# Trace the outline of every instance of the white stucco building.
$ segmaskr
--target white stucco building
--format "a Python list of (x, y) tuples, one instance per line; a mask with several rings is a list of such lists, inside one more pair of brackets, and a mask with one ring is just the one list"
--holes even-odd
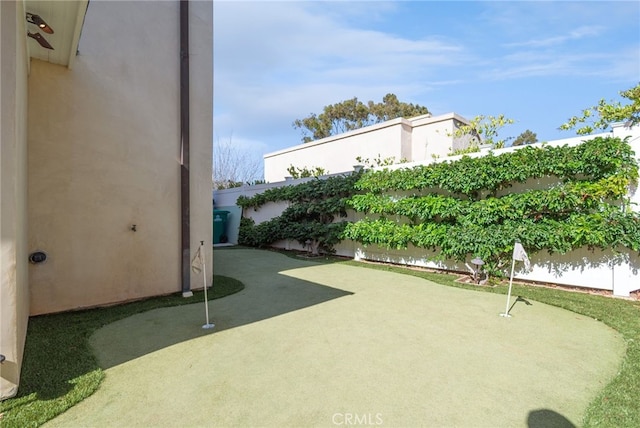
[(264, 155), (264, 167), (265, 181), (270, 182), (283, 181), (288, 174), (287, 169), (292, 165), (298, 168), (308, 168), (321, 167), (330, 174), (339, 173), (353, 170), (353, 166), (357, 164), (357, 158), (379, 159), (394, 158), (395, 162), (406, 161), (426, 161), (446, 156), (453, 150), (466, 147), (467, 139), (454, 139), (450, 136), (462, 124), (468, 124), (468, 120), (454, 113), (450, 113), (433, 117), (429, 114), (409, 119), (399, 118), (341, 134), (302, 144)]
[[(0, 1), (1, 71), (1, 117), (0, 224), (1, 228), (0, 277), (0, 353), (5, 359), (1, 366), (0, 398), (11, 397), (17, 390), (29, 316), (102, 305), (175, 292), (190, 293), (191, 276), (189, 259), (201, 241), (211, 242), (212, 100), (213, 43), (212, 38), (213, 7), (210, 1), (129, 2), (96, 0), (58, 1)], [(34, 16), (45, 22), (52, 31), (42, 27)]]

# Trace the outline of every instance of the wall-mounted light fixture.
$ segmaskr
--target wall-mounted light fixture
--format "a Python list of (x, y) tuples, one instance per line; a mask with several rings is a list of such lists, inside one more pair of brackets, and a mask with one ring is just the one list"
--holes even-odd
[[(52, 28), (38, 15), (32, 14), (27, 11), (26, 17), (27, 22), (37, 25), (39, 29), (48, 34), (53, 34), (54, 32)], [(29, 30), (27, 33), (28, 37), (35, 39), (42, 47), (47, 49), (54, 50), (51, 44), (38, 32), (32, 33)]]
[(47, 256), (45, 252), (41, 251), (35, 251), (29, 255), (29, 261), (30, 263), (35, 264), (43, 263), (47, 260)]
[(52, 28), (38, 15), (27, 12), (26, 15), (26, 20), (30, 23), (37, 25), (42, 31), (48, 34), (53, 34), (54, 32)]

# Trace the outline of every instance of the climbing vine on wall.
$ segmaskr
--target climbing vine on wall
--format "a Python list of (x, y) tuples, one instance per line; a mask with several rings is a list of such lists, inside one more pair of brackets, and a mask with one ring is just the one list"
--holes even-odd
[(633, 153), (627, 143), (618, 139), (599, 137), (575, 147), (528, 146), (510, 153), (506, 153), (496, 156), (491, 153), (482, 157), (472, 158), (467, 156), (457, 161), (447, 161), (437, 164), (394, 170), (369, 171), (357, 184), (357, 188), (372, 193), (402, 190), (413, 191), (437, 188), (472, 198), (477, 198), (479, 190), (494, 192), (508, 187), (513, 183), (549, 176), (557, 177), (560, 181), (596, 180), (614, 175), (619, 175), (627, 179), (635, 179), (638, 173)]
[[(550, 253), (564, 253), (579, 248), (617, 248), (621, 246), (640, 252), (640, 215), (631, 209), (627, 196), (629, 188), (638, 179), (638, 165), (627, 141), (609, 137), (599, 137), (573, 147), (529, 146), (512, 152), (473, 158), (466, 156), (459, 160), (402, 169), (368, 170), (362, 173), (311, 180), (300, 184), (273, 188), (252, 197), (240, 197), (237, 203), (245, 210), (259, 210), (265, 203), (287, 201), (289, 205), (278, 218), (255, 225), (252, 220), (243, 219), (239, 242), (254, 246), (266, 246), (282, 239), (293, 239), (303, 244), (312, 243), (313, 250), (332, 251), (334, 245), (344, 239), (396, 249), (415, 247), (433, 251), (438, 259), (466, 260), (474, 255), (483, 258), (492, 274), (501, 274), (510, 259), (515, 240), (519, 240), (530, 254), (544, 250)], [(549, 176), (555, 184), (542, 189), (508, 192), (515, 183), (540, 187), (536, 182)], [(336, 220), (345, 217), (348, 209), (365, 214), (365, 218), (354, 223)]]
[(312, 252), (316, 254), (321, 250), (328, 252), (333, 252), (333, 246), (341, 240), (341, 235), (346, 225), (345, 221), (335, 222), (337, 218), (346, 217), (347, 211), (346, 201), (353, 193), (360, 173), (348, 174), (350, 175), (333, 176), (326, 179), (314, 179), (298, 184), (269, 189), (250, 198), (243, 196), (238, 198), (237, 204), (244, 209), (252, 209), (257, 210), (266, 203), (286, 201), (289, 205), (280, 216), (256, 225), (246, 219), (241, 226), (239, 240), (241, 244), (256, 246), (266, 246), (283, 239), (292, 239), (309, 246)]
[[(632, 151), (625, 140), (599, 137), (574, 147), (529, 146), (513, 152), (476, 158), (464, 157), (457, 161), (397, 170), (368, 171), (355, 185), (360, 192), (349, 199), (348, 205), (356, 211), (368, 214), (363, 220), (347, 225), (342, 236), (366, 245), (375, 244), (388, 248), (405, 249), (411, 245), (434, 251), (439, 259), (465, 260), (469, 256), (478, 256), (484, 259), (492, 272), (498, 274), (510, 258), (515, 240), (519, 240), (530, 252), (546, 250), (552, 253), (563, 253), (580, 247), (601, 248), (624, 246), (640, 252), (640, 219), (638, 213), (631, 210), (626, 196), (630, 185), (638, 180), (638, 167)], [(517, 184), (544, 177), (554, 177), (558, 184), (546, 189), (511, 193), (498, 197), (498, 192)]]

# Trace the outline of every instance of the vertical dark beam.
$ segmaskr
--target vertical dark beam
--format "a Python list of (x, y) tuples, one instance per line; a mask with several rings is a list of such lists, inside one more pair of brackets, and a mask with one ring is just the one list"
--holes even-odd
[(189, 160), (189, 43), (189, 5), (188, 0), (180, 0), (180, 116), (181, 138), (181, 237), (182, 259), (181, 265), (182, 271), (182, 291), (183, 295), (191, 295), (190, 278), (190, 193)]

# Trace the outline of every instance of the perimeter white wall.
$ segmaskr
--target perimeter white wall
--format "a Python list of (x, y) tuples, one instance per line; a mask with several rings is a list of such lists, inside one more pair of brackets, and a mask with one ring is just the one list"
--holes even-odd
[[(640, 289), (640, 281), (637, 274), (640, 269), (640, 255), (626, 248), (618, 248), (614, 250), (591, 250), (581, 248), (565, 254), (548, 255), (545, 251), (530, 255), (532, 269), (529, 273), (523, 271), (522, 264), (518, 265), (515, 278), (531, 281), (597, 289), (609, 290), (618, 296), (628, 296), (630, 292)], [(410, 248), (406, 250), (391, 250), (374, 246), (365, 247), (358, 243), (349, 241), (343, 241), (335, 247), (338, 255), (369, 260), (455, 271), (468, 271), (464, 263), (452, 261), (440, 262), (434, 261), (435, 253), (418, 248)], [(630, 130), (619, 124), (615, 124), (611, 133), (605, 133), (584, 137), (577, 137), (545, 143), (554, 146), (568, 145), (575, 146), (586, 140), (599, 136), (629, 137), (629, 143), (637, 156), (640, 155), (640, 126)], [(218, 191), (214, 192), (216, 203), (229, 206), (234, 205), (239, 195), (243, 194), (249, 197), (262, 192), (269, 188), (299, 183), (304, 180), (291, 180), (270, 184)], [(244, 216), (252, 219), (258, 224), (276, 217), (288, 206), (286, 202), (266, 204), (256, 211), (250, 208), (244, 210)], [(514, 185), (508, 192), (517, 192), (529, 189), (543, 189), (552, 184), (552, 179), (545, 180), (532, 180)], [(629, 190), (629, 197), (635, 210), (640, 210), (640, 192), (634, 187)], [(275, 248), (303, 249), (302, 245), (294, 241), (281, 241), (274, 244)], [(415, 165), (431, 163), (432, 161), (392, 165), (391, 169), (409, 168)], [(362, 213), (349, 212), (347, 218), (338, 220), (355, 221), (363, 217)], [(507, 152), (518, 150), (518, 146), (493, 151), (497, 155)], [(467, 155), (474, 157), (484, 156), (486, 151)], [(457, 156), (439, 160), (455, 160), (461, 157)]]

